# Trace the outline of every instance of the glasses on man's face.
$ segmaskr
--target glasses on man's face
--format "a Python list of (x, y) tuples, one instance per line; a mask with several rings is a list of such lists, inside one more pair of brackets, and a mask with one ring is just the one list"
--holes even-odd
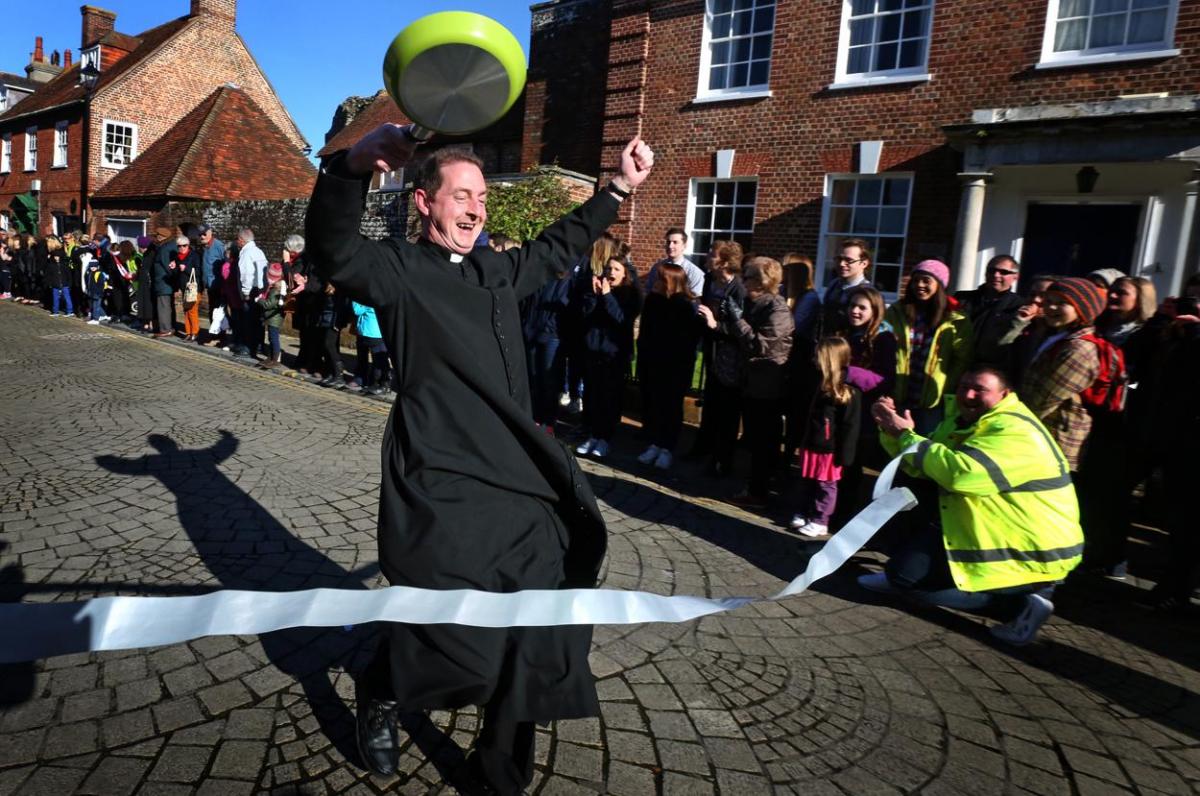
[(989, 275), (998, 274), (1004, 276), (1013, 276), (1018, 275), (1019, 271), (999, 268), (990, 268), (986, 270)]
[(862, 262), (866, 259), (861, 257), (856, 259), (845, 256), (840, 256), (836, 259), (838, 263), (844, 265), (853, 265)]

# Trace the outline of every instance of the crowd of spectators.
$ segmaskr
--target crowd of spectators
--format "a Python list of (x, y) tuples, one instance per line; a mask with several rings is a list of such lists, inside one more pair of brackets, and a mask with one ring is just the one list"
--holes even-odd
[[(963, 422), (963, 401), (1006, 406), (1015, 400), (1052, 440), (1076, 494), (1084, 537), (1080, 572), (1125, 578), (1135, 493), (1160, 491), (1171, 546), (1170, 569), (1154, 590), (1157, 605), (1187, 605), (1199, 575), (1200, 548), (1185, 491), (1197, 479), (1197, 460), (1186, 443), (1200, 434), (1200, 275), (1188, 279), (1182, 295), (1158, 302), (1152, 281), (1106, 268), (1082, 277), (1023, 273), (1011, 255), (992, 257), (979, 289), (950, 294), (951, 270), (938, 259), (919, 262), (891, 306), (871, 283), (871, 251), (864, 240), (844, 240), (822, 291), (814, 287), (814, 262), (794, 252), (777, 259), (748, 251), (732, 240), (717, 240), (700, 263), (685, 257), (687, 234), (676, 227), (665, 231), (664, 257), (639, 275), (625, 242), (605, 234), (584, 258), (523, 303), (523, 328), (533, 419), (548, 434), (562, 433), (561, 419), (573, 418), (577, 456), (609, 457), (628, 403), (638, 403), (640, 464), (665, 472), (675, 467), (690, 394), (701, 412), (688, 457), (702, 462), (708, 476), (735, 480), (723, 497), (754, 511), (782, 505), (792, 517), (787, 527), (802, 537), (824, 538), (866, 504), (866, 475), (897, 451), (897, 440), (947, 440)], [(223, 244), (208, 226), (187, 224), (115, 244), (106, 237), (7, 235), (0, 244), (0, 297), (43, 307), (54, 317), (76, 316), (90, 324), (119, 323), (152, 336), (220, 347), (270, 370), (283, 364), (282, 330), (288, 321), (300, 340), (293, 368), (329, 386), (381, 395), (391, 391), (393, 366), (373, 308), (344, 300), (305, 259), (303, 238), (290, 235), (274, 263), (258, 246), (250, 228)], [(344, 370), (339, 345), (343, 329), (356, 338), (357, 363), (352, 373)], [(933, 506), (953, 489), (927, 473), (925, 501)], [(503, 251), (521, 243), (495, 234), (479, 242)], [(748, 466), (738, 479), (739, 436)]]

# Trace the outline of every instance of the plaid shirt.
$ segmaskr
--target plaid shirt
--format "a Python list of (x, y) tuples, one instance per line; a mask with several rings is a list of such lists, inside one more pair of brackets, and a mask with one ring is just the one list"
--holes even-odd
[[(924, 373), (934, 337), (934, 331), (922, 318), (918, 317), (909, 330), (909, 371), (913, 374), (920, 374)], [(922, 405), (921, 399), (925, 384), (924, 379), (915, 377), (908, 380), (908, 394), (905, 398), (905, 407), (918, 407)]]
[(1099, 374), (1100, 366), (1097, 348), (1094, 343), (1079, 339), (1084, 334), (1092, 333), (1092, 326), (1075, 331), (1037, 355), (1026, 372), (1019, 393), (1022, 400), (1043, 422), (1061, 448), (1073, 472), (1078, 470), (1084, 446), (1092, 428), (1092, 417), (1082, 403), (1080, 394), (1094, 383)]

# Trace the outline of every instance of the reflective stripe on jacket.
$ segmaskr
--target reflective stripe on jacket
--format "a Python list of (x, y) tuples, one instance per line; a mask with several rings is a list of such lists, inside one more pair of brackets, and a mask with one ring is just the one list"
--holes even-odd
[(892, 455), (914, 444), (918, 449), (906, 458), (906, 470), (939, 484), (942, 531), (951, 573), (958, 588), (967, 591), (985, 591), (1033, 583), (1061, 580), (1080, 562), (1083, 546), (1078, 504), (1065, 457), (1044, 426), (1014, 394), (1009, 394), (971, 427), (957, 428), (958, 411), (953, 398), (946, 400), (947, 416), (928, 440), (908, 430), (897, 439), (881, 435), (884, 446)]

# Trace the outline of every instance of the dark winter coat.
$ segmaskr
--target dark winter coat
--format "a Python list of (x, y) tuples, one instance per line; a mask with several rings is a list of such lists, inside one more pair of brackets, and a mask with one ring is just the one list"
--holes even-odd
[(996, 296), (991, 290), (980, 289), (957, 292), (955, 297), (959, 302), (959, 311), (970, 320), (974, 332), (973, 341), (974, 351), (973, 362), (1007, 368), (1010, 364), (1010, 345), (1001, 344), (1001, 340), (1006, 337), (1012, 337), (1014, 330), (1024, 324), (1018, 317), (1018, 311), (1027, 301), (1017, 293), (1007, 292)]
[(652, 291), (645, 297), (637, 341), (637, 366), (640, 380), (650, 368), (671, 384), (683, 380), (690, 382), (694, 367), (697, 344), (704, 324), (694, 305), (682, 292), (671, 297)]
[(69, 288), (71, 283), (71, 272), (69, 260), (64, 251), (60, 250), (46, 253), (44, 276), (46, 287), (53, 289)]
[(616, 359), (628, 360), (633, 354), (635, 321), (641, 310), (642, 300), (639, 288), (631, 285), (614, 288), (606, 295), (600, 295), (590, 292), (583, 295), (580, 300), (581, 324), (585, 349), (589, 352)]
[(820, 390), (820, 373), (814, 369), (804, 387), (803, 392), (806, 396), (807, 413), (800, 443), (801, 447), (817, 453), (833, 453), (835, 465), (846, 467), (854, 464), (862, 423), (862, 397), (858, 388), (850, 385), (851, 399), (847, 404), (838, 404)]
[[(369, 241), (358, 232), (370, 178), (346, 174), (341, 154), (333, 156), (317, 179), (306, 222), (307, 254), (343, 297), (372, 306), (395, 364), (398, 395), (384, 433), (378, 527), (380, 568), (391, 583), (440, 589), (468, 588), (499, 592), (594, 585), (605, 548), (605, 525), (591, 490), (572, 454), (533, 423), (518, 303), (578, 259), (615, 219), (619, 203), (609, 192), (600, 192), (522, 247), (501, 253), (480, 246), (462, 258), (425, 239)], [(424, 626), (389, 625), (393, 689), (404, 709), (444, 709), (488, 702), (495, 715), (511, 720), (541, 721), (598, 714), (599, 707), (588, 663), (591, 626), (494, 629), (447, 625)]]
[(565, 331), (568, 324), (565, 319), (568, 308), (573, 280), (568, 275), (548, 282), (527, 300), (527, 310), (523, 315), (522, 332), (526, 344), (541, 343), (560, 339), (560, 328)]
[(750, 398), (771, 400), (784, 397), (785, 369), (793, 342), (794, 320), (784, 298), (776, 294), (765, 293), (746, 300), (744, 317), (730, 328), (738, 340), (745, 360), (745, 378), (744, 395)]

